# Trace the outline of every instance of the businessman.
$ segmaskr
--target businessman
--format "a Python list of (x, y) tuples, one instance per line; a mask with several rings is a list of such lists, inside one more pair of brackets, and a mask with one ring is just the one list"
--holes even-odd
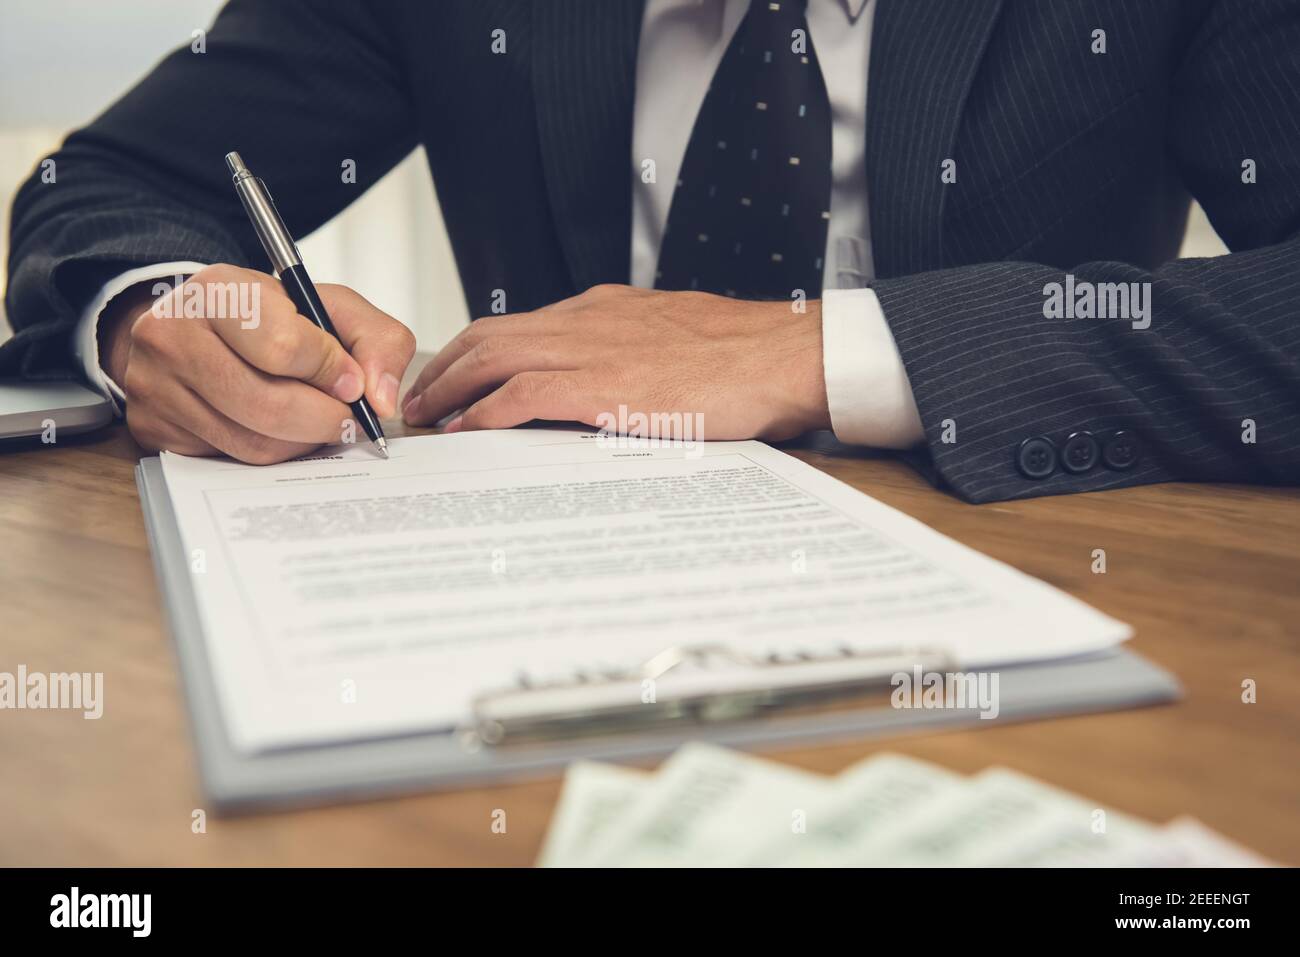
[[(96, 121), (71, 136), (15, 197), (7, 307), (16, 332), (0, 363), (35, 376), (76, 363), (121, 404), (133, 435), (146, 446), (270, 463), (336, 439), (349, 402), (364, 391), (379, 413), (424, 426), (454, 414), (448, 429), (502, 428), (541, 418), (588, 421), (615, 410), (702, 413), (708, 438), (784, 438), (827, 427), (846, 443), (905, 450), (935, 480), (972, 503), (1174, 480), (1296, 482), (1300, 463), (1300, 0), (468, 0), (433, 4), (387, 0), (232, 0), (200, 43), (172, 54)], [(290, 229), (304, 235), (345, 207), (419, 143), (426, 149), (474, 322), (430, 362), (407, 397), (396, 391), (414, 346), (405, 328), (347, 288), (321, 288), (351, 355), (299, 318), (277, 287), (231, 188), (221, 157), (234, 148), (270, 183)], [(260, 289), (260, 322), (180, 308), (190, 290), (234, 283)], [(1212, 260), (1176, 260), (1191, 195), (1199, 199), (1232, 253)]]

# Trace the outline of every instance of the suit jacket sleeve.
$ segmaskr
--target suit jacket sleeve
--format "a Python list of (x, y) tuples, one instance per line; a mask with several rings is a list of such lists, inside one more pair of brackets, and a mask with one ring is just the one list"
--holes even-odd
[[(228, 262), (267, 270), (265, 258), (234, 194), (223, 155), (234, 149), (270, 184), (280, 212), (295, 236), (309, 233), (362, 193), (414, 147), (416, 138), (409, 93), (388, 31), (393, 26), (375, 10), (387, 4), (342, 0), (232, 0), (199, 43), (174, 52), (89, 126), (73, 133), (53, 156), (53, 182), (43, 182), (40, 166), (16, 194), (12, 211), (7, 312), (16, 335), (0, 352), (0, 371), (38, 376), (73, 368), (68, 338), (81, 308), (106, 280), (131, 268), (168, 261)], [(355, 182), (344, 182), (347, 161), (355, 163)]]
[[(1066, 278), (1062, 270), (1027, 262), (997, 262), (881, 280), (872, 284), (898, 344), (924, 425), (931, 467), (962, 497), (974, 503), (1174, 480), (1294, 483), (1300, 481), (1300, 61), (1300, 16), (1291, 0), (1261, 2), (1217, 4), (1200, 29), (1169, 91), (1167, 153), (1233, 253), (1219, 258), (1174, 261), (1152, 271), (1117, 262), (1087, 262), (1070, 269), (1078, 281), (1151, 283), (1151, 326), (1143, 331), (1120, 319), (1045, 319), (1045, 288)], [(1063, 451), (1071, 434), (1091, 432), (1101, 445), (1121, 430), (1132, 438), (1109, 467), (1103, 460), (1076, 473), (1066, 469)], [(1058, 463), (1046, 477), (1029, 477), (1053, 457), (1021, 452), (1023, 443), (1036, 437), (1050, 441)], [(1257, 181), (1243, 183), (1243, 162), (1254, 160)]]

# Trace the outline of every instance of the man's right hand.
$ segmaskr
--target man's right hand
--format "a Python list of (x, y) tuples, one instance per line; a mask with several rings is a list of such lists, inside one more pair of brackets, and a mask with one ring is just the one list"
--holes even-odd
[(226, 454), (249, 463), (268, 464), (300, 456), (322, 445), (344, 441), (349, 434), (365, 440), (347, 405), (365, 393), (379, 418), (395, 414), (399, 382), (414, 352), (415, 342), (410, 330), (347, 287), (320, 283), (317, 288), (344, 345), (299, 314), (274, 276), (229, 265), (213, 265), (194, 274), (184, 284), (155, 300), (147, 282), (117, 297), (102, 314), (99, 329), (102, 365), (127, 396), (126, 418), (131, 433), (142, 446), (194, 455)]

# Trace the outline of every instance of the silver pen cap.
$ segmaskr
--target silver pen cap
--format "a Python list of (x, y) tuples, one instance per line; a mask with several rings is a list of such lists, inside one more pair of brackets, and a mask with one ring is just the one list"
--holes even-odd
[(244, 164), (238, 152), (230, 152), (225, 157), (235, 188), (259, 239), (277, 275), (294, 266), (300, 265), (302, 261), (296, 245), (284, 224), (264, 183), (252, 174)]

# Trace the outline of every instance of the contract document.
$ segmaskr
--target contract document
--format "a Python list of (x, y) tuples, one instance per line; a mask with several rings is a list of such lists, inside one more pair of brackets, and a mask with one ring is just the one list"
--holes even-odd
[(361, 446), (338, 447), (269, 468), (163, 453), (162, 464), (192, 579), (221, 710), (232, 745), (243, 752), (464, 727), (477, 693), (637, 666), (668, 648), (709, 642), (751, 653), (790, 654), (938, 649), (964, 670), (1099, 651), (1127, 639), (1129, 627), (1030, 577), (970, 549), (792, 457), (756, 441), (674, 444), (576, 431), (526, 429), (391, 439), (388, 462)]

